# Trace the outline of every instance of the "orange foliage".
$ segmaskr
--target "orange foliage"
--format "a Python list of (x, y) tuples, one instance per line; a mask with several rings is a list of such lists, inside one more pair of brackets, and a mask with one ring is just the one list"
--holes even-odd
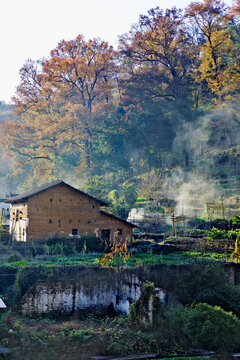
[(70, 152), (80, 159), (78, 165), (91, 165), (91, 151), (96, 136), (105, 130), (104, 123), (116, 100), (116, 52), (106, 42), (96, 39), (85, 41), (81, 34), (76, 39), (69, 41), (62, 40), (55, 49), (51, 51), (50, 59), (38, 61), (28, 60), (20, 72), (21, 80), (13, 100), (15, 111), (20, 116), (17, 122), (9, 121), (4, 124), (3, 131), (10, 151), (17, 155), (16, 160), (18, 168), (27, 164), (38, 172), (38, 176), (52, 177), (56, 176), (56, 164), (61, 160), (61, 155)]
[(110, 249), (110, 253), (105, 254), (100, 258), (98, 260), (99, 265), (104, 266), (112, 266), (116, 260), (116, 258), (119, 258), (124, 261), (125, 265), (128, 259), (129, 259), (130, 255), (128, 252), (128, 250), (126, 242), (125, 242), (121, 244), (113, 244), (111, 248)]

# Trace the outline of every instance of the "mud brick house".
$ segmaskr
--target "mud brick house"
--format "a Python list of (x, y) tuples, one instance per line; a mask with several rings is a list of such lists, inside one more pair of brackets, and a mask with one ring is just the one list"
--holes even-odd
[(95, 235), (102, 238), (108, 239), (112, 242), (126, 241), (131, 244), (132, 228), (136, 226), (113, 215), (107, 213), (101, 210), (101, 206), (106, 206), (107, 204), (71, 186), (63, 181), (55, 181), (43, 185), (21, 195), (16, 196), (6, 201), (10, 204), (10, 234), (13, 241), (32, 241), (50, 238), (57, 235), (65, 237), (87, 235)]

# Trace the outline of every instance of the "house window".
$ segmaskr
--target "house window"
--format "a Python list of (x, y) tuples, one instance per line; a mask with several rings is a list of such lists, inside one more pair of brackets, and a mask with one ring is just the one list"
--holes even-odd
[(53, 199), (51, 197), (50, 199), (50, 203), (52, 203)]
[(59, 202), (61, 202), (61, 199), (59, 199)]
[(20, 220), (19, 219), (19, 210), (17, 210), (16, 213), (16, 221)]
[(90, 224), (90, 220), (89, 219), (88, 224)]
[(72, 235), (77, 235), (78, 234), (78, 230), (76, 229), (72, 229)]
[(49, 219), (49, 223), (51, 224), (52, 223), (52, 219)]
[(122, 229), (117, 229), (117, 233), (118, 235), (122, 235)]
[(58, 220), (58, 226), (61, 227), (61, 220)]

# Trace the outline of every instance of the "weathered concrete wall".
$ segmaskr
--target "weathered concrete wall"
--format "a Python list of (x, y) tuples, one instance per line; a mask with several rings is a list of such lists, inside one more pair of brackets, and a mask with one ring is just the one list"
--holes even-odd
[[(192, 303), (197, 296), (201, 297), (201, 293), (206, 289), (213, 288), (216, 280), (219, 284), (219, 279), (218, 268), (215, 269), (208, 266), (197, 264), (189, 264), (175, 265), (160, 264), (144, 266), (132, 269), (124, 269), (77, 266), (67, 266), (57, 267), (49, 269), (43, 266), (39, 267), (27, 267), (15, 274), (16, 270), (6, 268), (6, 274), (0, 269), (1, 280), (0, 285), (2, 295), (10, 280), (13, 287), (14, 277), (17, 276), (16, 282), (14, 286), (15, 295), (14, 302), (24, 314), (41, 313), (45, 313), (53, 311), (67, 312), (84, 311), (88, 310), (94, 313), (103, 313), (109, 310), (113, 310), (118, 313), (128, 313), (130, 304), (138, 300), (140, 296), (143, 282), (148, 281), (153, 282), (157, 291), (157, 294), (165, 304), (172, 303), (171, 293), (181, 303)], [(239, 265), (228, 264), (223, 267), (226, 273), (229, 283), (235, 284), (239, 284)], [(223, 286), (225, 281), (223, 272)]]
[(114, 282), (99, 281), (96, 283), (90, 283), (78, 281), (74, 281), (40, 282), (28, 293), (23, 298), (22, 312), (26, 314), (35, 313), (46, 313), (51, 311), (70, 312), (75, 312), (83, 310), (88, 310), (95, 313), (103, 313), (113, 309), (117, 313), (123, 313), (127, 314), (129, 311), (130, 303), (139, 299), (141, 291), (141, 283), (137, 277), (133, 275), (129, 275), (119, 281), (116, 278)]
[[(28, 291), (22, 299), (21, 310), (24, 314), (32, 314), (36, 313), (40, 314), (54, 311), (72, 313), (72, 312), (89, 311), (98, 314), (109, 312), (128, 314), (130, 309), (130, 304), (136, 301), (140, 298), (142, 285), (142, 280), (133, 271), (120, 273), (111, 271), (109, 272), (102, 272), (102, 276), (98, 278), (95, 282), (93, 277), (89, 276), (89, 278), (83, 275), (82, 280), (39, 282)], [(171, 298), (167, 292), (160, 288), (156, 288), (156, 295), (165, 303), (169, 302)]]

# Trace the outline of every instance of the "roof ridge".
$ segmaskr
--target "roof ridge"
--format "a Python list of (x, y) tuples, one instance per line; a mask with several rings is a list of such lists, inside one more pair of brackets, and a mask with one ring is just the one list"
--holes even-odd
[(62, 180), (54, 180), (54, 181), (47, 183), (42, 184), (42, 185), (24, 193), (20, 195), (7, 199), (6, 203), (19, 203), (19, 202), (27, 200), (28, 198), (38, 194), (51, 188), (58, 185), (63, 184), (70, 188), (79, 192), (84, 195), (89, 197), (94, 200), (100, 203), (100, 205), (105, 206), (109, 205), (103, 201), (92, 196), (74, 187), (67, 183)]

